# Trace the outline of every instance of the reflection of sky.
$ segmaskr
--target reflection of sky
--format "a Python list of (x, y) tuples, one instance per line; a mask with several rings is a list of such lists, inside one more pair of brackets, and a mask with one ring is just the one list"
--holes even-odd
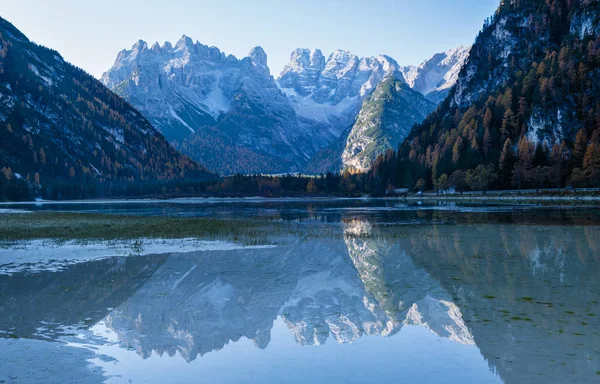
[[(144, 360), (133, 350), (122, 349), (116, 343), (98, 347), (97, 354), (108, 356), (117, 360), (98, 357), (93, 359), (94, 364), (103, 368), (108, 376), (116, 383), (130, 378), (135, 382), (153, 382), (166, 372), (174, 372), (172, 377), (162, 377), (166, 382), (183, 382), (232, 383), (245, 382), (302, 383), (331, 383), (335, 382), (354, 383), (377, 382), (401, 382), (404, 378), (416, 383), (442, 382), (447, 383), (497, 383), (502, 382), (490, 369), (476, 346), (457, 343), (437, 336), (425, 328), (418, 326), (407, 326), (392, 338), (364, 337), (351, 344), (328, 343), (317, 347), (303, 347), (297, 343), (282, 319), (278, 317), (273, 326), (271, 344), (264, 350), (255, 347), (251, 340), (245, 338), (235, 343), (231, 343), (217, 353), (210, 353), (190, 363), (178, 356), (171, 358), (165, 354), (161, 357), (155, 354)], [(110, 339), (116, 336), (100, 322), (94, 329), (97, 334), (106, 336)]]

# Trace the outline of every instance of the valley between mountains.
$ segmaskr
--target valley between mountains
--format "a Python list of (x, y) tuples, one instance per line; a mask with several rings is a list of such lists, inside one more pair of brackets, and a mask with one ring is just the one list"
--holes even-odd
[[(399, 190), (469, 191), (540, 189), (569, 190), (600, 187), (600, 18), (600, 0), (502, 0), (494, 14), (485, 21), (472, 46), (461, 46), (436, 54), (418, 66), (405, 66), (388, 56), (360, 57), (344, 49), (325, 54), (320, 49), (295, 49), (280, 74), (272, 74), (266, 52), (258, 45), (241, 59), (184, 36), (177, 43), (149, 44), (141, 40), (118, 53), (113, 66), (98, 80), (64, 60), (59, 53), (34, 43), (9, 22), (0, 18), (0, 196), (0, 200), (151, 196), (295, 196), (299, 195), (380, 196)], [(297, 173), (308, 177), (271, 177)]]

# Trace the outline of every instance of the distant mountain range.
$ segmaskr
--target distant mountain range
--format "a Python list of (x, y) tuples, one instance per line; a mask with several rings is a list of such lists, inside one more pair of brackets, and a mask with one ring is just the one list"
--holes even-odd
[(600, 2), (596, 0), (555, 0), (552, 4), (539, 0), (525, 0), (517, 2), (503, 1), (492, 18), (487, 20), (473, 47), (460, 47), (435, 55), (417, 67), (401, 66), (389, 56), (359, 57), (345, 50), (336, 50), (326, 58), (319, 49), (296, 49), (278, 78), (272, 77), (263, 48), (255, 47), (243, 60), (183, 37), (175, 44), (151, 45), (139, 40), (130, 50), (120, 51), (112, 68), (97, 81), (83, 71), (65, 62), (57, 52), (34, 44), (8, 22), (0, 18), (0, 171), (0, 198), (17, 199), (22, 190), (46, 191), (41, 195), (59, 198), (67, 190), (70, 196), (81, 197), (98, 182), (120, 182), (186, 179), (208, 174), (205, 167), (221, 174), (304, 172), (314, 174), (347, 170), (365, 173), (361, 186), (363, 193), (382, 194), (391, 187), (402, 186), (417, 189), (559, 187), (570, 185), (585, 187), (600, 185), (599, 88), (596, 79), (600, 73)]
[(66, 62), (56, 51), (35, 44), (7, 21), (0, 17), (0, 168), (4, 174), (0, 189), (16, 180), (23, 180), (38, 189), (46, 189), (46, 195), (58, 197), (51, 189), (61, 184), (78, 184), (81, 189), (95, 182), (122, 182), (152, 180), (170, 180), (195, 177), (205, 173), (204, 169), (175, 150), (135, 108), (91, 76)]
[[(246, 58), (240, 59), (225, 54), (215, 47), (207, 47), (184, 36), (174, 45), (169, 43), (149, 45), (143, 41), (137, 42), (131, 49), (120, 51), (112, 68), (102, 76), (102, 82), (131, 103), (177, 148), (210, 169), (223, 174), (243, 173), (322, 172), (352, 168), (365, 171), (376, 156), (397, 145), (415, 123), (421, 122), (454, 83), (462, 62), (467, 58), (468, 48), (462, 47), (435, 56), (418, 67), (402, 67), (389, 56), (359, 58), (348, 51), (336, 50), (327, 59), (319, 49), (296, 49), (277, 80), (272, 76), (267, 64), (267, 54), (259, 47), (254, 48)], [(403, 103), (394, 103), (395, 113), (406, 117), (389, 126), (387, 120), (376, 117), (370, 103), (363, 105), (384, 79), (409, 84), (403, 88)], [(378, 131), (368, 138), (362, 138), (371, 116)], [(362, 140), (371, 142), (367, 148), (356, 144)], [(360, 113), (362, 108), (369, 108), (369, 112)]]

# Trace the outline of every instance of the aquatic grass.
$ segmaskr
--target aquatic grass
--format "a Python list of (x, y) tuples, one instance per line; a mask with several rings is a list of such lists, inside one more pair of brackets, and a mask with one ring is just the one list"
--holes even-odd
[[(18, 245), (18, 241), (29, 240), (42, 240), (51, 239), (55, 242), (73, 240), (84, 245), (88, 241), (110, 241), (132, 239), (155, 238), (176, 239), (189, 237), (208, 239), (224, 238), (251, 245), (268, 242), (266, 237), (275, 235), (293, 232), (291, 226), (280, 223), (228, 219), (140, 216), (117, 215), (82, 213), (52, 212), (36, 212), (26, 215), (11, 214), (5, 215), (0, 215), (0, 238), (1, 246), (7, 247)], [(133, 243), (133, 251), (140, 249), (144, 246), (140, 240)]]
[(530, 302), (530, 303), (533, 302), (533, 298), (529, 297), (523, 297), (518, 299), (519, 301)]

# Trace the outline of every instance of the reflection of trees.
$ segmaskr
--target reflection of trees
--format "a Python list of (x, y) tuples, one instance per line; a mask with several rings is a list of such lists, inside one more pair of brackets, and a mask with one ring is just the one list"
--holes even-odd
[(390, 328), (388, 334), (397, 332), (405, 324), (424, 326), (441, 337), (446, 337), (465, 344), (472, 344), (472, 338), (462, 319), (461, 311), (452, 302), (451, 298), (438, 283), (422, 268), (416, 267), (411, 258), (395, 239), (378, 230), (374, 230), (370, 224), (359, 220), (346, 222), (345, 231), (345, 240), (349, 254), (368, 292), (374, 296), (378, 304), (385, 312), (389, 318)]
[(422, 266), (449, 292), (460, 307), (478, 346), (490, 364), (495, 367), (506, 382), (553, 383), (591, 382), (597, 380), (597, 372), (600, 368), (600, 336), (599, 330), (600, 300), (598, 247), (600, 243), (600, 227), (526, 226), (500, 225), (448, 225), (406, 230), (400, 242), (418, 266)]

